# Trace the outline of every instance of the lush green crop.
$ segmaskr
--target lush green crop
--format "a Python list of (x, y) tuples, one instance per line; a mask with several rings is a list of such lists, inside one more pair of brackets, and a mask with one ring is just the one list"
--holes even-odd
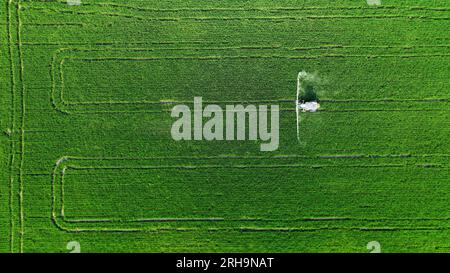
[[(67, 242), (80, 242), (83, 252), (367, 252), (367, 242), (380, 241), (383, 252), (447, 252), (450, 246), (450, 165), (450, 109), (449, 104), (450, 76), (450, 7), (446, 1), (383, 0), (381, 6), (369, 6), (365, 0), (255, 0), (249, 1), (161, 0), (82, 0), (80, 5), (67, 5), (66, 1), (4, 0), (0, 9), (0, 145), (0, 252), (67, 252)], [(174, 141), (171, 136), (171, 108), (180, 103), (190, 105), (200, 95), (205, 103), (230, 104), (280, 105), (280, 146), (276, 152), (260, 152), (257, 141)], [(304, 100), (319, 99), (321, 106), (318, 112), (300, 113), (298, 136), (296, 106), (297, 76), (303, 70), (311, 77), (304, 83)]]

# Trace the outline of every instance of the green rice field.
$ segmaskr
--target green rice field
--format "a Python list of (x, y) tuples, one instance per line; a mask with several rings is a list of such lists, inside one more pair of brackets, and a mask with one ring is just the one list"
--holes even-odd
[[(382, 0), (380, 5), (369, 5), (366, 0), (208, 0), (81, 0), (80, 5), (64, 0), (2, 0), (0, 13), (0, 252), (71, 252), (73, 241), (85, 252), (369, 252), (368, 242), (379, 242), (382, 252), (450, 252), (450, 1), (424, 0)], [(203, 104), (279, 105), (279, 149), (262, 153), (259, 141), (174, 141), (171, 135), (171, 109), (178, 104), (192, 105), (195, 97), (203, 97)], [(303, 71), (310, 76), (306, 84), (316, 95), (321, 107), (317, 112), (297, 112), (298, 74)]]

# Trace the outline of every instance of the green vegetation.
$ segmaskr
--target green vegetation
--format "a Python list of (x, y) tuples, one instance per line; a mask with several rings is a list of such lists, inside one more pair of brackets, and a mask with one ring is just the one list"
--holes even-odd
[(306, 85), (305, 89), (305, 93), (300, 97), (301, 100), (307, 102), (316, 101), (320, 100), (319, 99), (314, 89), (314, 86), (312, 85)]
[[(5, 0), (0, 9), (0, 127), (0, 252), (67, 252), (67, 242), (78, 241), (82, 252), (365, 252), (369, 241), (380, 241), (383, 252), (448, 252), (450, 245), (450, 171), (450, 109), (449, 105), (450, 71), (450, 5), (444, 1), (384, 0), (380, 7), (368, 6), (365, 0), (277, 0), (227, 1), (185, 0), (162, 1), (152, 0), (82, 0), (81, 6), (69, 6), (63, 1)], [(280, 104), (280, 149), (266, 154), (253, 142), (174, 142), (170, 135), (172, 106), (181, 103), (192, 103), (194, 96), (202, 96), (205, 103)], [(317, 113), (300, 113), (300, 142), (297, 138), (295, 105), (298, 74), (301, 70), (317, 76), (305, 85), (304, 101), (320, 99), (321, 108)]]

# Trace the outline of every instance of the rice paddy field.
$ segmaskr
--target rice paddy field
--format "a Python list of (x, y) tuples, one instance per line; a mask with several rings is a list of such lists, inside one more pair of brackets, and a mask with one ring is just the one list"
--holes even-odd
[[(0, 252), (70, 252), (74, 241), (85, 252), (368, 252), (367, 243), (379, 242), (382, 252), (450, 252), (450, 1), (424, 0), (382, 0), (381, 4), (363, 0), (225, 0), (221, 1), (191, 0), (96, 0), (66, 1), (1, 0), (0, 13)], [(276, 104), (280, 106), (280, 141), (278, 151), (261, 152), (257, 141), (174, 141), (171, 136), (171, 109), (178, 103), (190, 104), (200, 95), (206, 103)], [(296, 113), (297, 74), (307, 72), (321, 106), (318, 112)]]

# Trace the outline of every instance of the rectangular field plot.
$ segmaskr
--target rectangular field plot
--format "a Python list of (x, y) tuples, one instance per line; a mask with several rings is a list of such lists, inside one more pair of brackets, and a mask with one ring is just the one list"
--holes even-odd
[[(233, 1), (225, 3), (214, 1), (138, 1), (127, 3), (118, 0), (106, 2), (86, 0), (82, 6), (70, 6), (59, 2), (29, 1), (21, 1), (23, 28), (28, 34), (24, 42), (59, 44), (75, 44), (80, 45), (93, 44), (122, 46), (128, 44), (164, 46), (171, 47), (205, 43), (215, 45), (245, 46), (257, 43), (261, 46), (274, 46), (285, 45), (303, 49), (333, 45), (373, 47), (399, 46), (406, 49), (410, 46), (438, 44), (438, 41), (445, 45), (449, 40), (446, 29), (448, 25), (448, 13), (445, 2), (441, 1), (436, 2), (422, 1), (411, 2), (398, 0), (391, 0), (384, 6), (377, 8), (368, 6), (366, 1), (338, 0), (331, 5), (329, 1), (255, 1), (247, 2)], [(399, 43), (399, 39), (403, 39), (404, 43)]]
[[(446, 210), (450, 199), (448, 182), (450, 178), (447, 165), (433, 163), (436, 158), (394, 157), (390, 158), (333, 158), (293, 157), (272, 158), (213, 158), (177, 158), (137, 160), (105, 159), (70, 159), (63, 162), (54, 172), (54, 216), (65, 229), (115, 228), (126, 230), (140, 228), (195, 228), (208, 229), (217, 227), (228, 228), (320, 228), (326, 225), (360, 228), (377, 227), (395, 227), (400, 229), (410, 227), (420, 221), (444, 220), (450, 216)], [(317, 220), (315, 224), (305, 222)]]
[[(192, 102), (194, 96), (202, 96), (206, 102), (292, 102), (296, 99), (297, 75), (300, 71), (308, 71), (314, 79), (311, 83), (319, 99), (332, 103), (342, 101), (383, 102), (383, 100), (404, 101), (412, 100), (416, 103), (448, 102), (447, 91), (450, 87), (448, 76), (450, 69), (447, 64), (450, 56), (429, 56), (422, 54), (400, 56), (374, 55), (303, 55), (295, 51), (283, 49), (276, 50), (260, 49), (210, 49), (161, 50), (143, 49), (115, 50), (62, 50), (55, 54), (52, 69), (54, 83), (53, 98), (54, 104), (62, 110), (70, 111), (134, 111), (138, 109), (160, 109), (161, 104), (188, 102)], [(422, 66), (421, 72), (417, 73), (417, 66)], [(391, 73), (402, 70), (405, 74)]]
[[(419, 103), (408, 103), (408, 107), (399, 106), (394, 103), (387, 103), (377, 104), (369, 103), (359, 104), (357, 108), (353, 103), (341, 103), (329, 105), (325, 102), (323, 112), (300, 114), (300, 142), (295, 142), (285, 139), (280, 146), (280, 151), (286, 148), (297, 149), (299, 154), (311, 153), (318, 154), (439, 154), (450, 149), (450, 123), (450, 113), (446, 110), (449, 104), (430, 103), (423, 105)], [(285, 131), (284, 136), (295, 136), (295, 129), (284, 124)], [(426, 106), (433, 107), (437, 109), (431, 109)]]

